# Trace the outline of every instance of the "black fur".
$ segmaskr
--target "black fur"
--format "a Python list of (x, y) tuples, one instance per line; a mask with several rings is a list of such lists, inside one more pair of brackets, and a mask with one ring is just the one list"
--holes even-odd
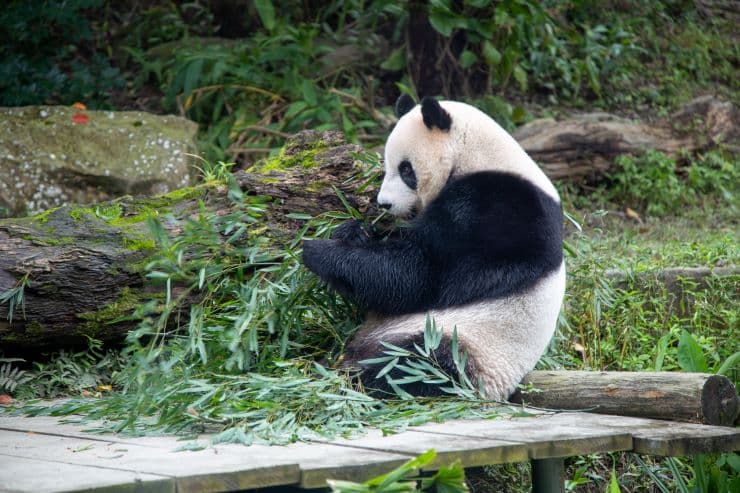
[(452, 119), (448, 112), (443, 109), (438, 101), (429, 97), (422, 98), (422, 114), (424, 123), (430, 130), (436, 127), (443, 131), (447, 131), (451, 129)]
[(401, 178), (404, 183), (412, 190), (416, 190), (417, 186), (417, 178), (413, 167), (409, 161), (405, 160), (399, 164), (398, 171)]
[[(361, 365), (362, 370), (358, 375), (364, 387), (372, 395), (383, 397), (396, 395), (384, 376), (376, 379), (376, 376), (386, 363), (372, 365)], [(448, 375), (459, 380), (459, 375), (452, 356), (451, 336), (443, 334), (440, 344), (433, 354), (440, 368)], [(367, 348), (367, 341), (361, 341), (362, 345), (350, 343), (346, 348), (345, 357), (347, 361), (355, 362), (380, 356), (386, 348), (377, 342), (376, 347)], [(439, 385), (429, 385), (420, 381), (402, 385), (401, 388), (413, 396), (434, 396), (447, 395), (444, 391), (440, 390)], [(415, 353), (414, 344), (422, 348), (424, 347), (424, 334), (420, 327), (420, 331), (414, 334), (405, 334), (401, 340), (390, 340), (386, 341)], [(476, 385), (474, 362), (468, 359), (464, 370), (471, 382)], [(392, 379), (398, 379), (408, 375), (399, 370), (394, 369), (387, 374)], [(463, 342), (458, 340), (460, 353), (467, 351)], [(403, 359), (399, 362), (404, 363)]]
[(398, 119), (400, 118), (411, 110), (416, 104), (413, 98), (407, 94), (403, 93), (397, 100), (395, 106), (395, 113)]
[(562, 212), (560, 204), (529, 182), (519, 177), (501, 172), (486, 171), (472, 174), (450, 181), (410, 227), (391, 239), (379, 240), (371, 237), (364, 229), (361, 234), (356, 228), (351, 238), (305, 241), (303, 256), (305, 265), (340, 293), (353, 299), (365, 309), (388, 315), (397, 315), (450, 307), (482, 300), (506, 297), (529, 290), (539, 279), (558, 268), (562, 261)]

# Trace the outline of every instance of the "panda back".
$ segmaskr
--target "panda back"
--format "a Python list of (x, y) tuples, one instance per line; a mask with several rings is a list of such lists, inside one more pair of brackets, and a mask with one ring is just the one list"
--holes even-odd
[(562, 263), (562, 210), (559, 202), (530, 182), (516, 175), (493, 171), (482, 171), (462, 177), (447, 184), (419, 218), (417, 226), (423, 247), (428, 249), (431, 267), (430, 283), (436, 286), (437, 293), (436, 300), (429, 308), (445, 308), (488, 299), (497, 299), (528, 292), (539, 281), (557, 270)]

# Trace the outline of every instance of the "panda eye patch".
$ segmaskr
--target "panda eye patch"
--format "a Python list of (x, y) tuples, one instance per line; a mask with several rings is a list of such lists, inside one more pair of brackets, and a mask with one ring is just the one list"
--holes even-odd
[(399, 174), (403, 182), (410, 188), (414, 190), (417, 188), (417, 178), (415, 174), (414, 170), (410, 162), (405, 160), (399, 164), (398, 168)]

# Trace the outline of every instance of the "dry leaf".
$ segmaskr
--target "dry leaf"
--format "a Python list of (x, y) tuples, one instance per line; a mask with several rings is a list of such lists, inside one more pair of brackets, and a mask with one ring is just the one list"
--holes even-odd
[(627, 218), (635, 221), (642, 224), (642, 220), (640, 216), (637, 212), (632, 209), (626, 206), (625, 210), (625, 214)]

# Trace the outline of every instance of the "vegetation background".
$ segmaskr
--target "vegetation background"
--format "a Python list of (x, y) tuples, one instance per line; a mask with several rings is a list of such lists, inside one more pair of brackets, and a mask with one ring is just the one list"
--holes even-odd
[[(723, 1), (641, 0), (361, 1), (111, 0), (11, 1), (0, 12), (0, 106), (85, 103), (88, 107), (179, 114), (198, 122), (204, 181), (228, 181), (228, 170), (250, 166), (277, 152), (288, 136), (302, 129), (338, 129), (367, 149), (368, 172), (357, 179), (358, 186), (379, 176), (377, 152), (393, 121), (391, 106), (401, 92), (465, 100), (483, 109), (509, 130), (540, 116), (559, 117), (582, 111), (604, 111), (649, 122), (664, 118), (697, 95), (712, 94), (739, 104), (738, 7)], [(345, 433), (369, 424), (392, 430), (423, 420), (490, 413), (454, 375), (448, 376), (455, 395), (444, 401), (375, 400), (366, 396), (330, 367), (360, 316), (355, 307), (326, 292), (299, 264), (300, 237), (280, 252), (271, 251), (254, 238), (241, 238), (242, 230), (264, 213), (263, 199), (233, 194), (240, 216), (202, 217), (173, 241), (151, 222), (159, 257), (147, 269), (165, 293), (131, 315), (141, 321), (124, 349), (109, 350), (92, 341), (88, 351), (51, 354), (30, 366), (5, 354), (0, 369), (0, 388), (22, 401), (35, 397), (84, 396), (57, 412), (79, 411), (114, 419), (116, 430), (158, 430), (186, 433), (205, 428), (219, 430), (218, 440), (288, 442), (318, 433)], [(680, 291), (669, 291), (656, 282), (655, 271), (672, 266), (725, 266), (738, 264), (738, 185), (740, 177), (736, 148), (721, 144), (674, 158), (655, 152), (620, 158), (613, 174), (598, 183), (558, 183), (568, 215), (568, 295), (556, 336), (540, 367), (623, 370), (721, 371), (738, 382), (738, 275), (682, 283)], [(624, 491), (739, 491), (740, 456), (733, 454), (658, 461), (625, 453), (574, 458), (569, 466), (569, 491), (604, 491), (616, 477)], [(525, 464), (478, 470), (473, 478), (494, 490), (527, 491)], [(173, 279), (203, 292), (204, 303), (184, 307), (191, 316), (176, 337), (165, 337), (169, 317), (183, 307), (169, 297)], [(349, 210), (306, 220), (302, 236), (322, 236), (356, 211)], [(0, 295), (0, 302), (22, 304), (22, 289)], [(604, 273), (617, 268), (629, 274), (618, 283)]]

